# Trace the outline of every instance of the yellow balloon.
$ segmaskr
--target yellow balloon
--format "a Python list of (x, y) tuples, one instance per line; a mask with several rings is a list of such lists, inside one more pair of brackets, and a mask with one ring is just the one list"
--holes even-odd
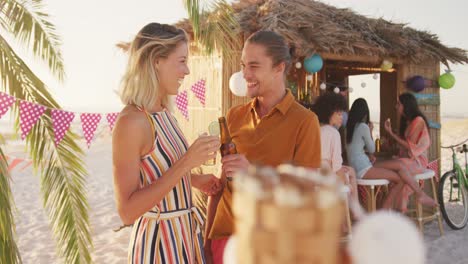
[(382, 71), (387, 71), (391, 69), (392, 69), (393, 65), (393, 63), (392, 62), (387, 60), (383, 60), (383, 61), (380, 67)]

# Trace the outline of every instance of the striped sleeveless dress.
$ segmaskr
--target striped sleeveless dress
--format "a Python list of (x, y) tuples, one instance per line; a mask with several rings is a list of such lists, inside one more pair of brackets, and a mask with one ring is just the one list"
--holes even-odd
[[(202, 217), (192, 204), (190, 173), (186, 173), (171, 191), (164, 197), (162, 201), (151, 210), (143, 215), (134, 222), (129, 246), (128, 263), (140, 264), (171, 263), (205, 263), (202, 247), (202, 237), (201, 233)], [(186, 152), (188, 145), (174, 117), (166, 110), (146, 115), (151, 123), (155, 139), (152, 150), (146, 155), (141, 158), (140, 171), (140, 188), (145, 187), (158, 179)]]

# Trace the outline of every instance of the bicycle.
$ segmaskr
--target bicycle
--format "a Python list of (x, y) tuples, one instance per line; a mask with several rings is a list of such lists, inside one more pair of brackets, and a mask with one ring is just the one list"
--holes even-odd
[[(467, 145), (463, 143), (468, 141), (468, 139), (458, 144), (441, 148), (450, 148), (452, 151), (452, 158), (453, 168), (442, 176), (439, 183), (438, 192), (438, 199), (443, 218), (452, 229), (457, 230), (464, 228), (468, 222), (468, 174), (467, 151), (468, 153)], [(456, 156), (457, 152), (465, 153), (465, 172), (461, 167)], [(458, 146), (462, 145), (462, 147)]]

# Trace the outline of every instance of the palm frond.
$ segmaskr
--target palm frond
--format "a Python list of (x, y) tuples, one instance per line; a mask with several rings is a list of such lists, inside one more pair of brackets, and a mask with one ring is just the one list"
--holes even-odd
[(235, 16), (235, 12), (230, 4), (223, 0), (219, 1), (212, 1), (206, 4), (208, 8), (205, 10), (201, 10), (199, 1), (187, 1), (185, 2), (190, 22), (193, 28), (195, 41), (199, 43), (204, 49), (205, 53), (209, 55), (216, 51), (220, 51), (225, 59), (232, 60), (236, 53), (241, 47), (241, 41), (239, 37), (240, 30), (240, 26)]
[(199, 39), (199, 35), (200, 29), (199, 25), (201, 8), (200, 9), (200, 4), (199, 0), (185, 0), (184, 2), (184, 6), (188, 14), (189, 19), (191, 23), (193, 26), (193, 30), (195, 39)]
[[(89, 227), (88, 205), (84, 189), (86, 172), (83, 161), (84, 153), (74, 140), (78, 138), (75, 134), (69, 131), (58, 146), (54, 145), (52, 122), (50, 114), (46, 112), (39, 120), (26, 138), (27, 146), (30, 152), (35, 170), (41, 172), (41, 187), (44, 205), (49, 216), (56, 240), (59, 255), (64, 258), (65, 263), (91, 263), (91, 254), (92, 244)], [(44, 84), (14, 52), (4, 38), (0, 34), (0, 75), (2, 87), (6, 88), (10, 94), (20, 99), (31, 101), (52, 108), (61, 108), (47, 91)], [(18, 106), (14, 105), (13, 110), (16, 115), (16, 123), (19, 124)], [(20, 130), (17, 124), (16, 129)]]
[(9, 28), (8, 27), (8, 24), (5, 19), (6, 17), (3, 15), (1, 15), (2, 14), (4, 14), (6, 9), (5, 10), (6, 2), (7, 1), (0, 1), (0, 23), (0, 27), (1, 27), (5, 29)]
[(56, 33), (55, 26), (49, 20), (48, 14), (41, 12), (42, 6), (42, 1), (38, 0), (30, 1), (2, 0), (3, 3), (0, 6), (0, 14), (3, 21), (0, 25), (4, 27), (6, 31), (10, 33), (29, 49), (32, 49), (34, 55), (38, 57), (47, 63), (50, 70), (59, 80), (63, 80), (65, 76), (64, 65), (62, 55), (59, 49), (61, 42), (60, 38)]
[(240, 27), (236, 19), (231, 5), (230, 5), (225, 1), (217, 1), (212, 4), (211, 10), (214, 10), (206, 14), (206, 21), (205, 19), (206, 26), (203, 27), (200, 36), (200, 42), (208, 52), (212, 52), (217, 49), (220, 50), (226, 60), (232, 60), (231, 56), (235, 56), (235, 52), (239, 51), (241, 47), (240, 36), (239, 38)]
[(15, 226), (13, 214), (14, 202), (10, 186), (10, 176), (8, 170), (8, 166), (2, 150), (0, 147), (0, 253), (0, 263), (9, 263), (13, 264), (22, 263), (18, 247), (15, 240), (16, 236), (15, 231)]

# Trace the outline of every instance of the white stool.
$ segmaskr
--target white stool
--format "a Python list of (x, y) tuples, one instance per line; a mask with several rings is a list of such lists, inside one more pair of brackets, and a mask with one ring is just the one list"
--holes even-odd
[(388, 180), (384, 179), (357, 179), (357, 185), (360, 186), (364, 186), (367, 196), (367, 208), (368, 212), (372, 212), (376, 211), (376, 198), (378, 194), (381, 190), (381, 187), (388, 186), (389, 182)]
[[(423, 234), (424, 227), (423, 224), (428, 221), (430, 221), (437, 218), (438, 222), (440, 235), (443, 235), (444, 233), (440, 211), (438, 207), (433, 208), (432, 214), (424, 216), (423, 208), (417, 199), (414, 199), (416, 207), (416, 222), (417, 220), (419, 230)], [(437, 195), (434, 181), (435, 171), (427, 169), (422, 173), (415, 175), (415, 180), (419, 183), (420, 180), (430, 180), (433, 198), (437, 200)]]

